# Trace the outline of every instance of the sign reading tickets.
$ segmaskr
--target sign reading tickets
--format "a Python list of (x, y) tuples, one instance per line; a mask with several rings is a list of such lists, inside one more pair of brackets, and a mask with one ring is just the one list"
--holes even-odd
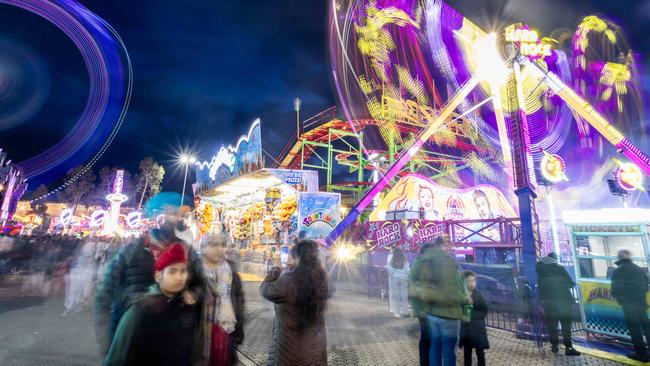
[(261, 123), (259, 118), (252, 123), (247, 135), (241, 136), (236, 145), (221, 146), (217, 152), (210, 161), (196, 162), (196, 192), (202, 192), (208, 190), (237, 177), (262, 169), (264, 165), (261, 141)]
[(298, 233), (308, 239), (324, 239), (341, 220), (340, 207), (341, 198), (339, 193), (301, 193), (299, 196), (299, 202)]
[(389, 220), (387, 221), (368, 222), (366, 225), (366, 238), (371, 246), (375, 246), (374, 250), (380, 252), (387, 251), (392, 247), (396, 247), (404, 251), (410, 252), (419, 250), (423, 244), (430, 243), (437, 237), (444, 233), (444, 226), (440, 222), (421, 220)]

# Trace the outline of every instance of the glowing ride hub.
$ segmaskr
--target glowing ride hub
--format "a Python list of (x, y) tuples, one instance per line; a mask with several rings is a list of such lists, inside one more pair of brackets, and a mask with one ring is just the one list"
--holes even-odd
[(119, 227), (119, 220), (121, 205), (129, 199), (126, 195), (122, 194), (123, 182), (124, 170), (117, 170), (113, 186), (112, 193), (106, 196), (106, 200), (110, 201), (110, 215), (105, 225), (105, 230), (108, 232), (112, 232), (116, 231)]

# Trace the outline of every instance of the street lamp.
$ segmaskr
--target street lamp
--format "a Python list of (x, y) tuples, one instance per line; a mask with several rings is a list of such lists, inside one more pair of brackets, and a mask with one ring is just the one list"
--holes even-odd
[(183, 187), (181, 197), (181, 201), (180, 205), (183, 206), (184, 200), (184, 196), (186, 188), (186, 183), (189, 165), (195, 163), (197, 159), (193, 156), (185, 154), (181, 155), (180, 160), (181, 164), (185, 165), (185, 171), (184, 176)]

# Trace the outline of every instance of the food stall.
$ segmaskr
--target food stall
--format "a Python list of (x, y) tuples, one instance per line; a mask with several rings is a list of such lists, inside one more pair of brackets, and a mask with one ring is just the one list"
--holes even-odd
[(650, 252), (648, 242), (648, 226), (650, 222), (650, 209), (612, 209), (569, 211), (563, 212), (563, 220), (568, 229), (574, 264), (576, 278), (579, 288), (579, 302), (582, 321), (589, 336), (602, 335), (629, 340), (629, 332), (624, 320), (622, 309), (611, 295), (611, 275), (614, 269), (618, 250), (625, 248), (632, 253), (634, 262), (647, 271), (650, 258)]

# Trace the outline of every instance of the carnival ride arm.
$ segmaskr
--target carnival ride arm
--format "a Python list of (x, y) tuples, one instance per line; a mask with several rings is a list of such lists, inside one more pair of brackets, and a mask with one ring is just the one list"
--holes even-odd
[(430, 137), (441, 128), (441, 125), (451, 116), (454, 111), (466, 98), (478, 84), (481, 79), (477, 77), (472, 77), (460, 87), (458, 91), (451, 97), (435, 119), (421, 131), (410, 147), (403, 152), (386, 172), (361, 198), (350, 211), (346, 217), (332, 230), (325, 240), (327, 245), (331, 246), (344, 231), (348, 227), (355, 222), (358, 217), (373, 200), (376, 195), (380, 193), (413, 157)]
[(541, 76), (549, 87), (582, 118), (586, 121), (611, 143), (622, 153), (637, 165), (645, 174), (650, 176), (650, 158), (642, 152), (635, 146), (620, 132), (605, 119), (593, 106), (567, 85), (556, 75), (553, 72), (545, 70), (538, 62), (531, 61), (525, 57), (520, 57), (519, 62), (523, 64), (534, 65), (533, 69)]

